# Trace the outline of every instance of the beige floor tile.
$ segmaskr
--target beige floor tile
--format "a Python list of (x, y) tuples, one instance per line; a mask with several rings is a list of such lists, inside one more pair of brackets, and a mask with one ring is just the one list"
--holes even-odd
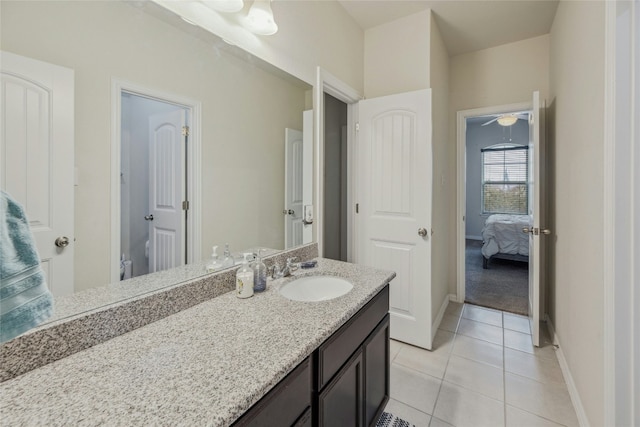
[(395, 357), (398, 353), (400, 350), (405, 344), (395, 340), (390, 340), (390, 360), (393, 361)]
[(530, 334), (530, 326), (528, 317), (509, 313), (503, 313), (503, 322), (504, 328), (516, 331), (523, 333)]
[(494, 326), (502, 327), (502, 312), (500, 311), (490, 309), (468, 304), (465, 304), (462, 315), (462, 317), (468, 319), (484, 323), (490, 324)]
[(500, 401), (504, 400), (503, 372), (502, 368), (498, 368), (454, 355), (453, 354), (449, 360), (444, 379), (446, 381), (458, 385)]
[(520, 376), (510, 373), (506, 373), (505, 379), (506, 389), (506, 403), (510, 405), (555, 422), (568, 426), (577, 426), (578, 422), (575, 411), (572, 405), (566, 386), (558, 384), (544, 384), (531, 379)]
[(394, 399), (390, 399), (385, 407), (385, 411), (394, 415), (410, 423), (415, 425), (415, 427), (428, 427), (431, 420), (431, 416), (414, 408)]
[(464, 304), (450, 301), (445, 311), (445, 314), (452, 315), (460, 317), (461, 314), (463, 310)]
[(390, 397), (398, 401), (427, 414), (432, 414), (436, 399), (440, 388), (441, 380), (436, 378), (394, 363), (391, 365), (390, 384)]
[(501, 345), (503, 344), (503, 329), (499, 327), (463, 318), (460, 322), (458, 329), (458, 334), (459, 334)]
[(457, 427), (461, 427), (504, 426), (504, 403), (447, 382), (443, 382), (433, 416)]
[(457, 335), (453, 347), (452, 354), (476, 361), (492, 365), (501, 369), (503, 368), (503, 347), (499, 345), (480, 340), (462, 335)]
[(432, 352), (436, 354), (448, 356), (450, 353), (453, 346), (454, 340), (456, 335), (449, 331), (442, 330), (438, 330), (434, 338), (432, 345)]
[(439, 330), (440, 329), (452, 332), (456, 332), (458, 326), (459, 320), (459, 316), (456, 316), (445, 314), (439, 326)]
[(561, 369), (557, 359), (553, 358), (540, 357), (527, 353), (515, 350), (509, 348), (505, 348), (505, 371), (517, 374), (521, 376), (527, 377), (543, 383), (552, 383), (565, 384)]
[(539, 357), (556, 358), (554, 347), (547, 344), (545, 345), (543, 339), (541, 347), (534, 347), (532, 343), (532, 337), (529, 335), (514, 331), (505, 329), (504, 332), (504, 346), (510, 348), (535, 355)]
[(448, 352), (443, 352), (442, 354), (418, 348), (413, 346), (405, 345), (400, 350), (394, 359), (394, 363), (398, 364), (429, 375), (442, 379), (444, 375), (448, 359)]
[(455, 427), (450, 424), (446, 422), (436, 418), (437, 417), (432, 417), (431, 420), (430, 426), (428, 427)]
[(561, 425), (549, 420), (511, 406), (507, 405), (506, 410), (506, 427), (561, 427)]

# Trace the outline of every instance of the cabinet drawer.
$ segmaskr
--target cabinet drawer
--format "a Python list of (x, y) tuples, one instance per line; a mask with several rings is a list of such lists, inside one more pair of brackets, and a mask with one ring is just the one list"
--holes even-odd
[(318, 348), (318, 369), (316, 390), (321, 390), (341, 368), (388, 312), (389, 308), (389, 284), (380, 292), (324, 343)]
[(236, 426), (258, 426), (271, 427), (275, 425), (280, 426), (291, 426), (311, 407), (312, 373), (312, 367), (311, 356), (298, 366), (233, 425)]

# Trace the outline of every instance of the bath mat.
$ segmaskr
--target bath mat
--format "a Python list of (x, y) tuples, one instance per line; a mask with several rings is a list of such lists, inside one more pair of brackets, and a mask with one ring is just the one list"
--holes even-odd
[(415, 425), (408, 422), (392, 414), (387, 412), (383, 412), (376, 425), (376, 427), (415, 427)]

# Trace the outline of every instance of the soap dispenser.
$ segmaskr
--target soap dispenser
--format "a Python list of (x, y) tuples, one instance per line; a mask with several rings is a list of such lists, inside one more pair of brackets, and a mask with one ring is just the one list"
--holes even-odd
[(222, 268), (224, 268), (233, 267), (235, 263), (232, 255), (231, 254), (228, 243), (225, 243), (225, 248), (223, 256), (222, 264)]
[(239, 298), (248, 298), (254, 295), (254, 291), (253, 287), (254, 279), (254, 274), (253, 269), (249, 265), (249, 257), (253, 255), (250, 253), (245, 253), (243, 263), (236, 273), (236, 296)]
[(222, 263), (217, 254), (217, 250), (218, 246), (213, 246), (212, 249), (212, 253), (211, 258), (209, 262), (206, 266), (207, 273), (208, 272), (212, 272), (218, 270), (222, 268)]
[(261, 253), (264, 249), (258, 249), (256, 258), (255, 262), (253, 266), (254, 278), (253, 286), (255, 292), (262, 292), (266, 289), (267, 277), (267, 269), (265, 265), (262, 260)]

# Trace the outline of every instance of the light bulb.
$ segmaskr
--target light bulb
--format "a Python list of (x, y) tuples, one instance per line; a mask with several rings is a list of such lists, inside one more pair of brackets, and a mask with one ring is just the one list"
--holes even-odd
[(245, 21), (245, 26), (253, 33), (261, 35), (270, 35), (274, 34), (278, 31), (278, 27), (274, 19), (273, 13), (270, 6), (270, 0), (255, 0), (249, 11)]

